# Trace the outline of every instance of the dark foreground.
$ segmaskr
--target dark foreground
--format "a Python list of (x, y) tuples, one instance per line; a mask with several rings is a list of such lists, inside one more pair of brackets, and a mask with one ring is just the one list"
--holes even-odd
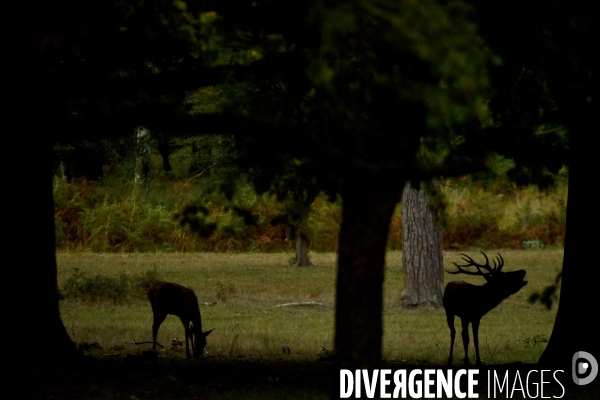
[(123, 359), (105, 359), (88, 357), (80, 364), (73, 366), (46, 366), (42, 367), (20, 366), (12, 368), (2, 366), (2, 388), (0, 398), (15, 399), (180, 399), (309, 399), (327, 398), (331, 373), (331, 363), (314, 361), (302, 362), (253, 360), (245, 359), (212, 358), (188, 360), (184, 358), (161, 358), (151, 361), (137, 356)]
[[(24, 366), (13, 367), (2, 365), (2, 399), (163, 399), (328, 399), (334, 391), (339, 395), (339, 371), (334, 370), (330, 361), (255, 360), (249, 359), (213, 358), (187, 360), (183, 358), (145, 358), (141, 356), (131, 356), (127, 358), (107, 359), (87, 357), (83, 362), (75, 366), (46, 366), (42, 367)], [(495, 366), (489, 371), (503, 377), (508, 370), (508, 387), (517, 386), (511, 397), (497, 393), (496, 398), (535, 398), (593, 399), (600, 399), (600, 377), (589, 386), (578, 386), (573, 384), (569, 373), (559, 373), (560, 385), (547, 372), (544, 379), (544, 393), (539, 393), (540, 375), (535, 372), (529, 374), (529, 383), (526, 379), (529, 371), (540, 371), (541, 367), (534, 365), (512, 364)], [(479, 368), (479, 398), (494, 398), (488, 395), (488, 367)], [(384, 367), (392, 370), (437, 369), (446, 370), (445, 366), (419, 365), (404, 365), (397, 363), (387, 363)], [(524, 387), (530, 392), (518, 390), (517, 371)], [(452, 368), (456, 371), (462, 367), (457, 365)], [(367, 398), (363, 390), (361, 398)]]

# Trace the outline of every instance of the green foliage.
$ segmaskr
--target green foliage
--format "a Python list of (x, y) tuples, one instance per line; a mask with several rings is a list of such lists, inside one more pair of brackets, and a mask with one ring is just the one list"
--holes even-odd
[[(284, 198), (282, 203), (273, 194), (258, 195), (252, 187), (241, 179), (227, 190), (220, 174), (192, 179), (167, 177), (155, 168), (149, 196), (145, 202), (136, 201), (132, 194), (133, 183), (126, 164), (109, 165), (103, 184), (82, 180), (68, 184), (57, 178), (54, 187), (57, 248), (67, 250), (88, 250), (94, 252), (162, 252), (185, 251), (248, 252), (294, 251), (290, 217), (281, 218), (288, 213), (294, 214), (294, 196)], [(470, 247), (491, 248), (529, 248), (562, 246), (565, 230), (567, 185), (564, 177), (558, 176), (556, 184), (542, 191), (532, 186), (519, 188), (505, 178), (511, 163), (498, 159), (497, 166), (489, 176), (455, 178), (444, 180), (436, 201), (444, 206), (444, 248), (461, 249)], [(341, 222), (341, 199), (332, 202), (327, 195), (319, 194), (306, 210), (308, 216), (303, 229), (310, 250), (314, 252), (335, 251)], [(191, 162), (189, 148), (184, 145), (171, 156), (174, 175), (184, 176)], [(391, 220), (388, 249), (402, 249), (401, 206)], [(153, 165), (161, 165), (156, 155)], [(281, 186), (291, 190), (293, 185)]]
[(338, 199), (334, 202), (329, 201), (325, 196), (318, 196), (312, 205), (307, 224), (307, 232), (309, 247), (309, 251), (321, 252), (336, 251), (340, 224), (342, 220), (341, 215), (341, 200)]
[(77, 298), (91, 302), (97, 302), (102, 300), (107, 301), (109, 300), (115, 303), (122, 301), (127, 292), (127, 279), (122, 273), (119, 278), (108, 277), (100, 274), (90, 277), (86, 276), (78, 270), (80, 269), (75, 268), (72, 273), (63, 286), (62, 291), (65, 298)]
[(488, 65), (494, 61), (477, 34), (476, 25), (469, 21), (470, 11), (465, 2), (410, 1), (398, 2), (383, 0), (371, 1), (356, 1), (340, 4), (316, 1), (308, 15), (312, 27), (319, 32), (320, 40), (308, 59), (308, 78), (315, 87), (300, 107), (306, 115), (308, 135), (313, 143), (318, 143), (341, 164), (340, 175), (345, 176), (343, 168), (394, 170), (410, 175), (433, 167), (428, 159), (422, 159), (418, 149), (433, 147), (455, 150), (462, 144), (458, 134), (447, 128), (457, 124), (472, 123), (478, 126), (489, 122), (485, 96), (489, 84)]
[(563, 247), (566, 224), (566, 208), (567, 186), (564, 178), (559, 178), (556, 184), (542, 191), (535, 186), (519, 187), (506, 181), (505, 175), (492, 180), (488, 178), (476, 181), (467, 178), (446, 181), (443, 191), (447, 208), (444, 217), (444, 247), (454, 249), (468, 247), (497, 248), (542, 248), (548, 246)]
[(143, 271), (138, 275), (131, 275), (121, 272), (117, 278), (98, 274), (91, 277), (84, 273), (78, 268), (73, 268), (71, 274), (66, 280), (60, 291), (62, 299), (79, 299), (85, 302), (91, 302), (95, 303), (103, 301), (110, 301), (115, 304), (120, 303), (130, 297), (139, 298), (145, 296), (147, 289), (161, 280), (157, 269)]
[(485, 248), (498, 248), (506, 246), (508, 237), (501, 230), (499, 224), (502, 214), (502, 209), (498, 206), (498, 202), (494, 194), (483, 190), (479, 190), (474, 193), (468, 192), (463, 188), (464, 196), (461, 196), (451, 203), (450, 210), (446, 213), (444, 221), (443, 238), (444, 245), (448, 248), (456, 249), (463, 245)]
[(160, 281), (164, 280), (159, 273), (156, 267), (154, 269), (142, 271), (139, 275), (134, 275), (129, 277), (129, 280), (131, 288), (136, 294), (142, 293), (146, 293), (149, 288)]
[[(487, 107), (491, 94), (489, 68), (500, 64), (479, 35), (474, 12), (466, 2), (361, 0), (338, 4), (318, 0), (284, 10), (271, 3), (258, 4), (243, 15), (214, 4), (208, 10), (186, 2), (125, 4), (115, 12), (119, 23), (113, 26), (112, 19), (93, 21), (111, 35), (99, 41), (101, 49), (81, 47), (86, 56), (53, 60), (69, 66), (56, 74), (77, 89), (82, 79), (107, 83), (107, 88), (127, 89), (112, 96), (71, 90), (49, 115), (62, 115), (67, 121), (132, 112), (135, 124), (146, 123), (158, 141), (166, 142), (179, 166), (165, 173), (154, 172), (150, 197), (142, 203), (133, 195), (132, 126), (120, 126), (117, 130), (98, 124), (88, 140), (75, 141), (67, 135), (55, 148), (58, 158), (81, 153), (77, 149), (94, 149), (104, 166), (100, 185), (81, 181), (66, 184), (57, 180), (55, 187), (56, 240), (59, 249), (85, 249), (95, 252), (228, 251), (277, 251), (293, 249), (290, 240), (300, 231), (316, 252), (336, 249), (341, 202), (328, 202), (318, 194), (325, 191), (334, 200), (342, 184), (372, 173), (379, 179), (436, 171), (447, 161), (480, 150), (479, 141), (472, 142), (466, 126), (513, 126), (515, 112), (492, 116)], [(498, 176), (488, 176), (486, 184), (439, 203), (447, 205), (444, 239), (447, 247), (516, 247), (535, 239), (549, 246), (561, 244), (564, 227), (562, 211), (543, 209), (529, 194), (508, 217), (504, 208), (521, 194), (506, 178), (511, 161), (492, 154), (489, 161)], [(522, 105), (539, 117), (527, 119), (527, 128), (540, 140), (564, 148), (566, 130), (541, 120), (538, 115), (554, 107), (541, 77), (524, 69), (503, 103)], [(392, 220), (389, 249), (401, 247), (401, 217), (398, 212)], [(102, 58), (103, 50), (115, 48), (116, 58)], [(535, 103), (522, 94), (544, 94)], [(268, 190), (281, 202), (259, 195)], [(143, 45), (133, 53), (133, 42)], [(139, 121), (139, 115), (146, 115), (149, 121)], [(503, 141), (517, 150), (514, 141)], [(109, 133), (119, 140), (105, 140)], [(157, 175), (170, 182), (157, 182)], [(489, 157), (489, 148), (479, 158)]]
[(524, 249), (528, 249), (537, 248), (543, 249), (545, 246), (543, 242), (539, 240), (527, 240), (522, 243)]
[(89, 233), (89, 245), (91, 250), (96, 252), (117, 251), (170, 251), (173, 245), (177, 244), (176, 237), (171, 236), (178, 231), (173, 228), (174, 222), (169, 220), (164, 207), (137, 203), (132, 199), (127, 199), (121, 203), (114, 203), (104, 202), (96, 207), (84, 213), (83, 227), (85, 231)]

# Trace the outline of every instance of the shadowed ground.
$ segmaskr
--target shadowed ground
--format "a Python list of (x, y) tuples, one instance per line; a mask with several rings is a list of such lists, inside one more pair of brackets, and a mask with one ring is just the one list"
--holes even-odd
[[(1, 398), (15, 399), (159, 399), (327, 399), (332, 390), (339, 391), (339, 373), (333, 370), (331, 361), (296, 361), (211, 358), (187, 360), (183, 358), (161, 357), (157, 360), (152, 357), (133, 356), (119, 359), (105, 359), (88, 357), (80, 365), (73, 367), (61, 367), (57, 366), (37, 367), (26, 366), (14, 367), (3, 366), (2, 378), (5, 383)], [(564, 389), (552, 379), (552, 374), (545, 374), (544, 397), (560, 396), (564, 393), (564, 399), (600, 399), (599, 379), (587, 386), (576, 386), (571, 381), (569, 372), (557, 374)], [(542, 370), (540, 366), (529, 364), (514, 363), (506, 365), (495, 365), (492, 370), (501, 377), (508, 369), (510, 378), (507, 386), (512, 388), (517, 369), (525, 386), (527, 373), (532, 370)], [(388, 361), (383, 367), (393, 370), (436, 368), (446, 370), (446, 366), (422, 365), (407, 365)], [(487, 398), (487, 369), (484, 365), (478, 372), (480, 398)], [(532, 398), (536, 389), (532, 382), (540, 383), (539, 374), (533, 374), (529, 387)], [(521, 391), (516, 390), (511, 398), (523, 398)], [(462, 366), (454, 365), (455, 371)], [(506, 398), (499, 394), (497, 398)], [(361, 398), (366, 398), (364, 391)]]

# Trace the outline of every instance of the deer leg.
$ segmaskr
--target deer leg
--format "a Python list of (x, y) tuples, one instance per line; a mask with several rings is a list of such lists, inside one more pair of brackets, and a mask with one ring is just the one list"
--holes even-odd
[(453, 360), (453, 350), (455, 339), (456, 334), (456, 330), (454, 326), (455, 315), (447, 313), (447, 322), (450, 329), (451, 340), (450, 347), (450, 352), (447, 365), (451, 365)]
[(195, 342), (196, 340), (196, 330), (194, 325), (193, 327), (193, 323), (191, 323), (190, 332), (190, 338), (192, 349), (192, 353), (194, 357), (198, 357), (198, 352), (196, 348)]
[(474, 344), (476, 355), (476, 365), (481, 365), (481, 362), (479, 348), (478, 332), (480, 321), (481, 320), (474, 320), (472, 323), (473, 334)]
[(167, 315), (166, 313), (164, 314), (158, 313), (154, 313), (153, 323), (152, 330), (153, 346), (153, 350), (156, 351), (157, 334), (160, 326), (165, 319)]
[(463, 343), (465, 355), (464, 362), (465, 365), (470, 365), (470, 363), (468, 355), (468, 350), (469, 340), (470, 342), (468, 330), (469, 321), (461, 318), (462, 328), (462, 332), (461, 332)]
[(186, 350), (186, 354), (187, 358), (191, 358), (189, 347), (189, 340), (191, 337), (191, 333), (189, 325), (189, 322), (184, 320), (185, 319), (180, 319), (184, 327), (185, 334)]

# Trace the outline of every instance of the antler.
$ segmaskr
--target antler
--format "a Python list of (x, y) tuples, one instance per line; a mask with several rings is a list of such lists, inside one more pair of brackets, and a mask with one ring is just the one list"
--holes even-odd
[(494, 271), (496, 272), (500, 272), (502, 269), (504, 265), (504, 261), (501, 255), (499, 253), (496, 258), (497, 260), (498, 258), (498, 265), (496, 268), (496, 260), (494, 260)]
[[(486, 254), (481, 251), (481, 252), (485, 258), (486, 262), (485, 264), (479, 264), (474, 261), (471, 257), (463, 253), (461, 253), (463, 260), (468, 263), (464, 265), (459, 265), (455, 262), (450, 262), (457, 267), (457, 271), (445, 271), (451, 274), (455, 274), (464, 273), (462, 274), (481, 276), (490, 275), (495, 273), (501, 271), (504, 265), (504, 260), (500, 254), (493, 260), (494, 266), (490, 266), (488, 258)], [(463, 267), (470, 267), (475, 266), (478, 270), (477, 272), (464, 270)], [(489, 271), (486, 273), (481, 270)], [(497, 264), (496, 259), (498, 262)]]

